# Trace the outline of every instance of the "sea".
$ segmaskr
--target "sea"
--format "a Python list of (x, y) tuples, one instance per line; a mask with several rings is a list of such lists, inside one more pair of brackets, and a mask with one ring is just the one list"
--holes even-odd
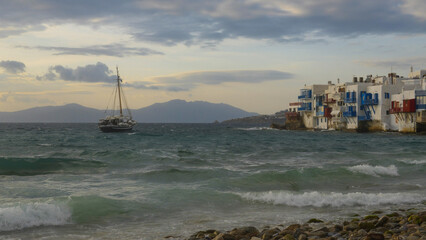
[(281, 131), (263, 127), (241, 126), (226, 126), (219, 124), (138, 124), (132, 133), (102, 133), (95, 124), (11, 124), (1, 123), (0, 128), (0, 239), (183, 239), (200, 230), (214, 229), (222, 231), (236, 227), (253, 226), (259, 229), (267, 225), (301, 223), (313, 218), (329, 221), (345, 220), (379, 211), (385, 213), (409, 209), (426, 210), (426, 136), (395, 133), (353, 133), (330, 131)]

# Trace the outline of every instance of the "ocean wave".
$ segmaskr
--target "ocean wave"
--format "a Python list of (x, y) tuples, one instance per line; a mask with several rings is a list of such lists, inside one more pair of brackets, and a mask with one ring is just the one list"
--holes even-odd
[(97, 169), (107, 166), (103, 163), (98, 161), (92, 160), (79, 159), (67, 158), (62, 158), (46, 157), (24, 157), (20, 158), (10, 157), (0, 157), (0, 175), (22, 175), (20, 176), (30, 175), (51, 174), (51, 173), (68, 171), (77, 172), (86, 172), (90, 170)]
[(417, 165), (421, 165), (426, 164), (426, 159), (424, 160), (414, 160), (402, 159), (398, 159), (399, 162), (402, 162), (406, 164)]
[(248, 131), (252, 131), (267, 130), (278, 130), (278, 129), (267, 127), (251, 127), (249, 128), (236, 128), (239, 130)]
[(17, 230), (30, 227), (53, 225), (63, 225), (69, 223), (71, 219), (71, 212), (69, 208), (65, 206), (52, 204), (48, 203), (31, 203), (29, 204), (23, 204), (16, 206), (0, 207), (0, 231), (6, 231)]
[(354, 206), (363, 206), (386, 205), (417, 203), (419, 203), (426, 200), (426, 196), (418, 194), (398, 193), (363, 193), (359, 192), (347, 193), (343, 193), (329, 192), (331, 193), (312, 191), (314, 192), (306, 192), (299, 194), (286, 191), (270, 191), (268, 192), (260, 192), (238, 193), (243, 199), (273, 204), (276, 205), (283, 205), (299, 207), (313, 206), (314, 207), (331, 207)]
[(356, 173), (360, 173), (376, 177), (383, 176), (383, 175), (388, 176), (399, 176), (398, 172), (398, 168), (394, 165), (391, 165), (387, 167), (381, 166), (373, 166), (366, 164), (361, 164), (363, 165), (358, 165), (346, 168), (350, 171)]

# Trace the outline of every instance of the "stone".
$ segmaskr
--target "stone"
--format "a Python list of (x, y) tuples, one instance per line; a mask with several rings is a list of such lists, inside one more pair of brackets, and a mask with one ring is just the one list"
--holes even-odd
[(409, 236), (405, 239), (408, 240), (419, 240), (419, 237), (415, 236)]
[(244, 227), (240, 228), (236, 228), (232, 230), (229, 234), (230, 234), (237, 238), (238, 239), (245, 238), (249, 239), (254, 236), (256, 236), (260, 233), (259, 232), (255, 227)]
[(363, 237), (367, 235), (367, 231), (363, 229), (361, 229), (357, 231), (357, 235)]
[(298, 238), (298, 240), (307, 240), (307, 235), (305, 234), (300, 234)]
[(380, 218), (376, 215), (367, 215), (369, 216), (365, 216), (364, 219), (365, 220), (375, 220)]
[(261, 234), (260, 232), (261, 238), (263, 240), (270, 240), (273, 236), (278, 234), (280, 231), (280, 229), (276, 228), (272, 228), (274, 229), (268, 229), (264, 231)]
[(328, 236), (328, 232), (322, 231), (314, 231), (316, 232), (312, 232), (308, 233), (309, 238), (312, 237), (316, 237), (323, 238)]
[(344, 225), (344, 230), (347, 231), (352, 231), (358, 228), (358, 225), (355, 223), (351, 222), (351, 223), (345, 226)]
[(315, 218), (313, 218), (311, 219), (306, 223), (321, 223), (324, 221)]
[(335, 224), (337, 225), (335, 225), (332, 227), (330, 229), (331, 232), (336, 232), (334, 233), (341, 232), (343, 230), (343, 226), (341, 225)]
[(384, 240), (385, 238), (383, 234), (381, 233), (369, 233), (366, 238), (366, 240)]
[(389, 221), (389, 217), (385, 216), (384, 216), (380, 218), (379, 218), (377, 223), (376, 223), (375, 227), (382, 227)]
[(220, 234), (216, 236), (213, 240), (238, 240), (235, 237), (227, 233), (220, 233)]
[(292, 236), (294, 235), (288, 234), (286, 235), (281, 239), (284, 240), (294, 240), (296, 239)]
[(374, 229), (375, 225), (375, 223), (374, 222), (366, 221), (361, 221), (363, 222), (359, 222), (358, 227), (367, 231), (371, 231), (369, 230)]

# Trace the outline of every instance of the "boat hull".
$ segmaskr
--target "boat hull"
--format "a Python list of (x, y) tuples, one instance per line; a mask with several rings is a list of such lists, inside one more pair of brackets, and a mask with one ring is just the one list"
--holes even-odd
[(132, 131), (133, 126), (121, 126), (105, 125), (100, 125), (99, 128), (102, 132), (127, 132)]

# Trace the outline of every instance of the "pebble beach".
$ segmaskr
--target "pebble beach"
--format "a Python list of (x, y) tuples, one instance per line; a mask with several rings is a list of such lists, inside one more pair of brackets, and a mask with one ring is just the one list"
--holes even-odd
[[(312, 239), (333, 240), (342, 240), (346, 239), (353, 240), (383, 240), (387, 239), (400, 240), (426, 240), (426, 211), (410, 210), (402, 210), (387, 214), (380, 211), (374, 211), (371, 215), (363, 216), (355, 216), (351, 219), (346, 220), (342, 222), (325, 222), (320, 219), (313, 218), (302, 224), (297, 223), (289, 225), (266, 226), (259, 229), (251, 226), (236, 228), (225, 231), (211, 230), (199, 231), (190, 236), (187, 240), (297, 240), (308, 240)], [(172, 235), (165, 238), (174, 238)]]

